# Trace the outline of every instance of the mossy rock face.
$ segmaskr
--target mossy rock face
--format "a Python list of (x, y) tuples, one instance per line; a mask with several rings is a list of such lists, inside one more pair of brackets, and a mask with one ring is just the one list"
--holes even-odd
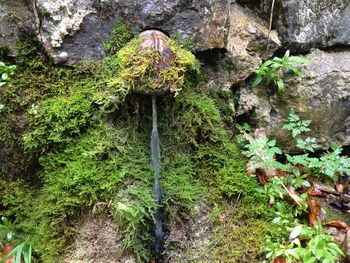
[[(163, 203), (166, 231), (169, 235), (176, 233), (178, 222), (182, 223), (183, 242), (178, 243), (174, 238), (164, 256), (170, 262), (185, 262), (170, 258), (174, 252), (192, 259), (211, 253), (210, 258), (217, 262), (253, 262), (261, 257), (259, 249), (267, 232), (271, 220), (267, 197), (254, 191), (259, 186), (255, 179), (246, 175), (246, 161), (232, 137), (231, 126), (233, 120), (227, 117), (229, 96), (206, 90), (198, 80), (199, 65), (193, 54), (185, 50), (183, 46), (165, 37), (170, 50), (168, 55), (172, 58), (166, 68), (160, 61), (167, 53), (151, 48), (140, 48), (142, 38), (134, 39), (115, 55), (111, 54), (105, 61), (83, 64), (70, 68), (56, 67), (42, 55), (40, 46), (32, 42), (23, 42), (16, 59), (17, 73), (1, 91), (5, 108), (0, 117), (0, 134), (6, 147), (17, 153), (9, 159), (8, 165), (0, 170), (0, 213), (17, 222), (15, 228), (19, 241), (31, 242), (36, 259), (49, 263), (63, 262), (64, 258), (85, 259), (97, 251), (79, 237), (90, 239), (91, 235), (81, 235), (76, 226), (82, 222), (83, 230), (111, 237), (115, 228), (117, 240), (109, 240), (108, 244), (121, 245), (111, 250), (110, 258), (132, 255), (136, 262), (148, 262), (151, 257), (151, 247), (154, 242), (153, 231), (153, 217), (156, 207), (152, 190), (153, 176), (149, 161), (149, 141), (152, 128), (150, 100), (147, 96), (129, 93), (139, 87), (149, 90), (165, 87), (163, 83), (168, 83), (168, 92), (180, 92), (177, 97), (165, 96), (158, 100), (158, 121), (162, 153), (162, 185), (164, 196)], [(84, 218), (86, 214), (100, 215), (113, 221), (113, 227), (105, 228), (105, 223), (98, 224), (94, 218), (86, 222)], [(228, 199), (233, 200), (240, 199), (234, 214), (225, 212), (232, 208), (225, 203)], [(220, 215), (228, 215), (224, 225), (220, 219)], [(83, 241), (74, 247), (73, 240)], [(99, 249), (98, 257), (106, 257)], [(93, 262), (108, 262), (104, 258)], [(251, 232), (256, 239), (251, 241)], [(243, 256), (246, 261), (238, 261)], [(237, 236), (244, 237), (242, 241)]]
[(200, 70), (199, 64), (194, 55), (190, 52), (184, 49), (178, 44), (170, 39), (162, 32), (155, 30), (148, 30), (141, 33), (138, 38), (131, 40), (128, 45), (119, 51), (116, 57), (119, 71), (115, 78), (110, 80), (110, 85), (118, 87), (122, 86), (127, 88), (132, 92), (147, 94), (162, 94), (168, 92), (177, 94), (183, 88), (191, 74), (199, 74)]

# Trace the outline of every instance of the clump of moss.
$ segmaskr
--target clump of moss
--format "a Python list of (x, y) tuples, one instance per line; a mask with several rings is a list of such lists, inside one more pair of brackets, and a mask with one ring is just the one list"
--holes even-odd
[(167, 145), (163, 152), (169, 151), (165, 155), (162, 164), (163, 169), (162, 172), (162, 185), (165, 197), (164, 200), (165, 207), (168, 215), (172, 220), (178, 216), (178, 214), (184, 213), (190, 215), (194, 215), (194, 205), (199, 201), (204, 200), (207, 193), (207, 189), (202, 179), (196, 177), (196, 168), (195, 163), (190, 152), (180, 148), (171, 150), (171, 146)]
[(135, 37), (135, 33), (131, 27), (131, 25), (126, 22), (122, 21), (117, 21), (112, 30), (110, 37), (102, 40), (102, 43), (106, 53), (109, 56), (115, 55), (118, 51), (126, 45), (129, 41)]
[(221, 222), (222, 225), (216, 229), (216, 239), (220, 239), (218, 243), (211, 253), (211, 257), (220, 261), (221, 262), (240, 262), (244, 263), (257, 262), (262, 262), (264, 258), (261, 251), (265, 243), (265, 236), (271, 232), (271, 225), (266, 220), (256, 219), (250, 219), (240, 222), (230, 219), (226, 222)]
[[(175, 151), (175, 153), (170, 162), (165, 163), (166, 171), (171, 170), (176, 172), (180, 170), (187, 175), (186, 181), (200, 182), (206, 200), (221, 211), (214, 218), (212, 223), (214, 232), (209, 251), (208, 258), (222, 262), (256, 262), (262, 259), (261, 249), (264, 245), (266, 236), (275, 231), (271, 224), (273, 212), (269, 206), (267, 197), (255, 190), (260, 187), (255, 179), (246, 175), (246, 161), (230, 132), (225, 125), (225, 120), (221, 115), (221, 105), (232, 98), (225, 96), (213, 96), (212, 92), (194, 89), (184, 89), (175, 99), (166, 116), (173, 121), (162, 125), (163, 133), (172, 138), (168, 146), (163, 150), (167, 153)], [(181, 201), (176, 205), (177, 195), (173, 197), (175, 201), (169, 208), (172, 214), (169, 222), (176, 222), (176, 217), (184, 211), (190, 212), (196, 202), (203, 200), (200, 191), (194, 191), (196, 183), (192, 183), (192, 188), (186, 188), (186, 183), (181, 181), (182, 190), (175, 188), (178, 194), (189, 198), (187, 199), (177, 199)], [(163, 183), (166, 196), (168, 192), (172, 193), (172, 187), (168, 185), (166, 176)], [(189, 209), (181, 208), (181, 204), (187, 204)], [(180, 193), (184, 192), (194, 194), (188, 196)], [(240, 201), (234, 206), (236, 198)], [(172, 132), (166, 127), (172, 127)], [(187, 254), (192, 252), (178, 252)], [(234, 203), (230, 206), (226, 203)], [(179, 165), (176, 160), (180, 160)], [(176, 164), (174, 168), (171, 164)]]
[[(41, 181), (42, 186), (37, 189), (28, 189), (22, 184), (23, 190), (11, 192), (5, 185), (4, 197), (2, 195), (2, 204), (6, 209), (8, 215), (20, 219), (22, 233), (31, 241), (35, 250), (45, 262), (57, 262), (57, 258), (73, 234), (70, 230), (73, 222), (77, 219), (82, 211), (87, 210), (98, 203), (104, 203), (113, 215), (121, 232), (125, 235), (124, 244), (126, 249), (131, 249), (138, 257), (141, 262), (149, 257), (149, 253), (145, 245), (150, 238), (145, 230), (149, 227), (155, 207), (151, 184), (151, 172), (149, 166), (148, 150), (142, 145), (143, 137), (136, 133), (132, 133), (128, 127), (121, 124), (117, 126), (112, 126), (102, 121), (95, 124), (75, 140), (68, 143), (64, 149), (52, 152), (42, 156), (39, 162), (42, 168), (38, 175)], [(16, 205), (25, 201), (20, 210)], [(26, 201), (22, 196), (27, 196), (30, 201)]]
[[(6, 164), (1, 167), (2, 178), (11, 178), (2, 181), (1, 191), (2, 195), (1, 207), (4, 214), (19, 221), (18, 231), (33, 244), (36, 253), (46, 262), (55, 262), (72, 236), (71, 227), (82, 211), (89, 209), (97, 202), (111, 203), (109, 210), (118, 220), (121, 231), (125, 231), (125, 246), (135, 252), (139, 258), (145, 258), (149, 255), (145, 246), (143, 231), (147, 226), (146, 219), (151, 220), (154, 205), (150, 182), (147, 149), (142, 149), (137, 144), (130, 146), (132, 142), (127, 133), (128, 128), (122, 125), (115, 129), (108, 125), (108, 117), (125, 98), (127, 90), (110, 88), (105, 81), (116, 73), (112, 61), (87, 63), (68, 68), (55, 67), (41, 52), (41, 47), (34, 41), (29, 40), (20, 45), (17, 59), (18, 73), (1, 91), (6, 107), (0, 118), (1, 136), (9, 150)], [(117, 208), (117, 192), (119, 199), (130, 194), (135, 204), (132, 208), (132, 212), (143, 211), (133, 218), (123, 215), (124, 212)], [(131, 193), (121, 194), (120, 188), (126, 188), (128, 184), (133, 184), (137, 189)], [(135, 192), (140, 196), (149, 197), (147, 202), (143, 198), (135, 199)], [(133, 163), (133, 158), (137, 158), (139, 165)], [(127, 163), (133, 165), (128, 172)], [(136, 151), (128, 156), (128, 151)], [(135, 226), (131, 229), (127, 227), (131, 224)]]
[(147, 93), (156, 92), (162, 90), (169, 90), (177, 95), (184, 85), (189, 74), (199, 74), (200, 72), (199, 64), (194, 55), (190, 52), (184, 49), (177, 43), (169, 39), (166, 40), (172, 54), (171, 58), (167, 60), (168, 65), (164, 67), (160, 67), (158, 66), (164, 58), (162, 54), (158, 50), (152, 49), (140, 49), (140, 45), (143, 40), (139, 38), (136, 38), (131, 41), (122, 49), (118, 53), (115, 59), (117, 61), (119, 73), (109, 81), (112, 86), (126, 86), (129, 90)]
[(186, 137), (187, 142), (196, 147), (203, 142), (208, 140), (212, 142), (218, 141), (223, 134), (224, 130), (225, 130), (221, 121), (220, 113), (213, 99), (204, 94), (200, 94), (190, 90), (185, 93), (181, 94), (176, 98), (176, 102), (174, 110), (177, 112), (178, 118), (181, 125), (180, 129), (180, 133)]

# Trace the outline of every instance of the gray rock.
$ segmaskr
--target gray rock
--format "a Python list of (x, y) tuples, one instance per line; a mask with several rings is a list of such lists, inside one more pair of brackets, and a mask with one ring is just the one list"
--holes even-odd
[[(230, 7), (230, 25), (226, 48), (228, 50), (228, 54), (231, 59), (234, 69), (233, 80), (237, 83), (245, 79), (252, 74), (253, 71), (259, 67), (263, 60), (271, 56), (280, 47), (280, 43), (276, 31), (269, 32), (267, 25), (253, 13), (237, 4), (232, 4)], [(267, 48), (268, 42), (269, 44), (269, 48)]]
[[(265, 59), (269, 57), (281, 46), (276, 31), (270, 32), (270, 42), (268, 39), (269, 35), (267, 23), (262, 20), (249, 10), (244, 8), (234, 2), (230, 5), (229, 26), (225, 49), (207, 51), (206, 57), (211, 58), (204, 62), (204, 66), (207, 79), (207, 88), (214, 89), (230, 90), (233, 85), (239, 85), (253, 73)], [(269, 41), (269, 49), (267, 51), (267, 46)]]
[(282, 124), (286, 122), (290, 108), (294, 108), (299, 115), (304, 119), (308, 119), (312, 120), (311, 129), (313, 130), (312, 134), (317, 137), (318, 141), (324, 149), (328, 148), (332, 142), (337, 142), (343, 145), (350, 145), (350, 49), (347, 50), (326, 52), (318, 50), (314, 50), (307, 56), (311, 62), (302, 68), (305, 76), (301, 78), (289, 75), (285, 80), (286, 88), (285, 93), (277, 94), (270, 89), (260, 86), (253, 90), (248, 86), (240, 89), (239, 114), (254, 112), (254, 119), (271, 134), (275, 137), (282, 147), (287, 148), (291, 147), (290, 133), (281, 129)]
[(30, 10), (33, 10), (33, 6), (30, 1), (16, 0), (10, 0), (12, 1), (4, 0), (0, 0), (0, 46), (6, 46), (10, 48), (10, 55), (15, 55), (16, 51), (16, 44), (19, 40), (19, 36), (23, 33), (35, 33), (35, 22), (36, 24), (35, 14)]
[[(337, 45), (350, 45), (350, 0), (306, 0), (302, 1), (298, 0), (276, 0), (274, 16), (274, 25), (285, 43), (292, 49), (307, 50), (313, 47), (319, 48), (324, 47), (329, 47)], [(258, 9), (264, 18), (268, 19), (271, 5), (271, 0), (259, 0), (255, 5), (259, 5)], [(241, 0), (249, 5), (250, 0)]]
[(70, 247), (64, 258), (64, 263), (94, 263), (98, 262), (111, 263), (132, 263), (136, 262), (136, 256), (130, 253), (126, 253), (125, 249), (123, 245), (123, 240), (122, 236), (118, 231), (111, 217), (107, 215), (88, 214), (83, 216), (82, 216), (79, 226), (78, 223), (75, 230), (77, 234), (73, 239), (73, 243)]
[(170, 232), (167, 238), (166, 238), (164, 254), (164, 262), (174, 263), (179, 262), (211, 262), (209, 253), (210, 249), (210, 242), (213, 236), (213, 227), (210, 221), (210, 215), (213, 209), (207, 204), (203, 203), (199, 203), (193, 208), (196, 215), (195, 217), (184, 216), (188, 218), (176, 218), (170, 227)]
[[(190, 2), (186, 0), (167, 0), (163, 1), (145, 0), (130, 1), (126, 0), (103, 0), (99, 1), (91, 0), (61, 0), (57, 1), (49, 0), (38, 0), (37, 7), (41, 16), (40, 36), (46, 50), (59, 62), (67, 64), (72, 64), (78, 61), (98, 59), (104, 56), (101, 38), (108, 36), (111, 31), (116, 20), (121, 19), (128, 21), (138, 31), (150, 28), (159, 28), (171, 34), (177, 32), (184, 37), (190, 36), (194, 38), (197, 50), (203, 50), (213, 48), (223, 48), (225, 44), (228, 14), (226, 1), (198, 0)], [(62, 53), (67, 54), (62, 61)]]

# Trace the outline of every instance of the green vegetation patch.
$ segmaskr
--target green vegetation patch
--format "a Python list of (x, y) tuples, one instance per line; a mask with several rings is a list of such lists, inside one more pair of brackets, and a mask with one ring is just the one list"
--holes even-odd
[[(0, 117), (0, 135), (10, 152), (6, 165), (2, 167), (0, 190), (0, 203), (2, 213), (12, 220), (16, 220), (16, 230), (19, 238), (32, 244), (35, 257), (49, 263), (61, 261), (67, 247), (75, 236), (74, 226), (81, 218), (83, 214), (92, 211), (112, 214), (117, 228), (124, 235), (123, 243), (126, 250), (134, 253), (139, 262), (147, 262), (151, 256), (153, 216), (156, 207), (152, 190), (152, 174), (150, 168), (150, 153), (149, 144), (151, 129), (149, 96), (127, 96), (128, 92), (134, 88), (157, 89), (164, 85), (170, 86), (175, 93), (182, 89), (178, 96), (159, 100), (159, 129), (161, 137), (162, 161), (162, 180), (165, 216), (171, 226), (179, 216), (193, 215), (195, 203), (205, 201), (226, 210), (225, 199), (234, 200), (239, 196), (241, 200), (236, 207), (235, 214), (229, 217), (228, 233), (247, 235), (245, 242), (226, 234), (213, 252), (219, 255), (228, 251), (236, 258), (243, 256), (236, 251), (243, 251), (248, 245), (251, 231), (256, 237), (255, 251), (249, 243), (249, 250), (255, 259), (259, 257), (258, 247), (265, 234), (269, 219), (267, 206), (268, 198), (258, 193), (253, 194), (257, 184), (254, 179), (246, 175), (244, 158), (226, 126), (228, 119), (222, 116), (222, 105), (227, 102), (227, 96), (216, 96), (204, 90), (193, 76), (199, 72), (199, 65), (193, 54), (182, 49), (180, 45), (170, 40), (169, 45), (175, 55), (171, 67), (158, 72), (153, 71), (152, 63), (156, 63), (160, 54), (153, 51), (138, 52), (139, 39), (134, 39), (116, 55), (109, 56), (104, 62), (86, 63), (69, 68), (55, 67), (41, 52), (41, 47), (34, 41), (23, 42), (16, 59), (17, 73), (1, 90), (5, 108)], [(221, 222), (216, 221), (219, 233)]]
[(135, 38), (129, 42), (126, 46), (119, 51), (115, 59), (119, 69), (119, 74), (114, 78), (110, 80), (110, 85), (127, 87), (129, 90), (136, 91), (143, 93), (147, 93), (162, 90), (169, 90), (176, 94), (182, 89), (186, 82), (186, 79), (192, 74), (199, 74), (200, 70), (198, 62), (193, 54), (187, 50), (183, 49), (181, 45), (169, 39), (166, 40), (172, 54), (170, 59), (167, 59), (167, 66), (163, 67), (159, 67), (159, 64), (165, 59), (159, 51), (152, 49), (140, 49), (142, 38)]

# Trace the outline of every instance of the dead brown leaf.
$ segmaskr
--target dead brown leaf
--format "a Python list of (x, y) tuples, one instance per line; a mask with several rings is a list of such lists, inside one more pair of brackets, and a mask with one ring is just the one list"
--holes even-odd
[(308, 207), (310, 212), (309, 215), (309, 224), (312, 226), (318, 225), (317, 224), (318, 219), (322, 220), (321, 209), (321, 205), (317, 201), (313, 199), (311, 195), (308, 195)]
[(286, 263), (286, 259), (283, 257), (277, 257), (279, 258), (275, 258), (273, 261), (273, 263)]
[(347, 229), (349, 227), (345, 222), (341, 221), (337, 220), (339, 221), (334, 221), (326, 222), (325, 225), (328, 226), (339, 228), (343, 229)]

